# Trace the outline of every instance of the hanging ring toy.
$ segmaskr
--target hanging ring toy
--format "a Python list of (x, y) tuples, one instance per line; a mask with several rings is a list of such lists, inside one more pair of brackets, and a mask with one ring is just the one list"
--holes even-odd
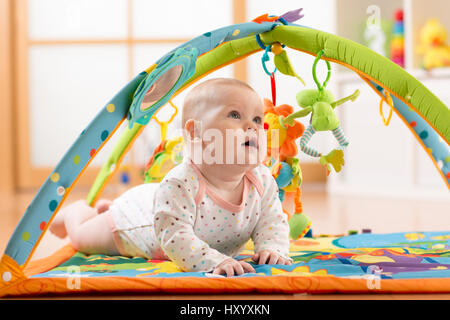
[(269, 56), (268, 55), (268, 51), (272, 50), (270, 45), (265, 48), (265, 51), (261, 59), (264, 70), (265, 71), (267, 75), (272, 76), (277, 70), (277, 68), (275, 67), (273, 72), (269, 72), (266, 66), (266, 62), (270, 60)]
[(327, 65), (327, 71), (328, 69), (326, 80), (321, 85), (317, 78), (316, 71), (317, 64), (318, 62), (321, 58), (324, 53), (324, 51), (323, 49), (318, 52), (318, 53), (313, 64), (313, 71), (312, 73), (314, 81), (316, 84), (321, 95), (323, 91), (323, 90), (326, 86), (331, 76), (331, 65), (329, 61), (327, 60), (325, 60), (325, 61)]
[(269, 45), (265, 47), (262, 42), (259, 36), (260, 35), (256, 35), (256, 40), (259, 45), (264, 51), (264, 53), (261, 59), (263, 68), (265, 72), (270, 78), (271, 86), (272, 98), (272, 102), (275, 107), (276, 103), (276, 91), (275, 74), (277, 70), (276, 66), (273, 71), (274, 72), (269, 72), (269, 71), (266, 66), (266, 62), (270, 60), (268, 53), (271, 49), (272, 45)]
[(174, 112), (171, 117), (168, 121), (160, 121), (156, 116), (156, 114), (163, 108), (158, 109), (155, 114), (153, 114), (152, 118), (160, 125), (161, 133), (161, 140), (165, 140), (166, 139), (167, 131), (168, 124), (169, 124), (173, 121), (175, 117), (178, 113), (178, 108), (173, 104), (171, 100), (169, 100), (170, 105), (172, 106), (175, 111)]

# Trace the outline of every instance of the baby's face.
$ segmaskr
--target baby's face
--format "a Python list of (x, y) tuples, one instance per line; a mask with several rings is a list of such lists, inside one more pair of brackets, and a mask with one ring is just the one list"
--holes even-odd
[(206, 106), (201, 118), (202, 145), (203, 153), (203, 161), (207, 164), (224, 164), (241, 166), (247, 170), (260, 164), (264, 158), (266, 151), (266, 137), (263, 125), (264, 117), (264, 109), (261, 98), (253, 91), (243, 86), (223, 86), (214, 90), (214, 98), (210, 105)]

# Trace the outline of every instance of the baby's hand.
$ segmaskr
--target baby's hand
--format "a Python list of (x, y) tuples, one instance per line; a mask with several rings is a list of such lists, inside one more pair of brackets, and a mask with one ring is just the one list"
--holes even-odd
[(290, 265), (293, 263), (288, 259), (287, 259), (272, 251), (268, 250), (263, 250), (253, 255), (252, 258), (253, 261), (258, 263), (259, 264), (275, 264)]
[(225, 272), (228, 277), (229, 277), (233, 276), (236, 272), (237, 275), (241, 275), (245, 272), (244, 271), (252, 273), (256, 273), (253, 267), (248, 263), (243, 261), (238, 261), (234, 259), (230, 258), (225, 260), (221, 263), (213, 270), (213, 274), (220, 275)]

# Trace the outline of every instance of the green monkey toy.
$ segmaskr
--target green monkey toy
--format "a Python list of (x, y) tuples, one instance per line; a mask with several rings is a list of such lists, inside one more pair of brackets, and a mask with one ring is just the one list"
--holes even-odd
[[(333, 94), (328, 90), (324, 89), (331, 75), (331, 67), (329, 61), (326, 61), (328, 70), (327, 78), (322, 85), (318, 82), (316, 75), (316, 66), (324, 52), (322, 49), (317, 55), (313, 65), (313, 77), (318, 89), (306, 89), (299, 92), (296, 96), (297, 102), (302, 109), (290, 115), (284, 119), (284, 123), (288, 125), (294, 125), (294, 118), (304, 117), (311, 113), (310, 124), (302, 136), (300, 142), (301, 151), (313, 157), (320, 157), (320, 163), (326, 167), (329, 174), (331, 164), (338, 173), (344, 164), (343, 149), (349, 144), (340, 125), (340, 122), (334, 110), (338, 106), (350, 100), (353, 101), (361, 94), (358, 89), (351, 95), (342, 99), (335, 101)], [(340, 147), (325, 155), (307, 146), (309, 141), (316, 131), (331, 131), (339, 143)]]

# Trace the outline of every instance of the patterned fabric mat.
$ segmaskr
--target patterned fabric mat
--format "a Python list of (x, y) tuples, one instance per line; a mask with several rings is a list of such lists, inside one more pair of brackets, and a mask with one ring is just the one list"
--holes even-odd
[[(314, 276), (350, 278), (358, 279), (374, 274), (383, 279), (413, 279), (436, 278), (450, 278), (450, 231), (445, 232), (421, 232), (382, 234), (361, 234), (339, 237), (327, 237), (305, 238), (291, 242), (290, 255), (295, 262), (291, 265), (253, 265), (257, 273), (249, 273), (235, 277), (283, 276)], [(148, 260), (141, 258), (129, 258), (117, 256), (95, 255), (87, 256), (81, 253), (76, 253), (70, 259), (49, 271), (32, 276), (29, 278), (49, 278), (72, 277), (76, 272), (79, 277), (96, 277), (113, 276), (142, 278), (147, 277), (222, 277), (203, 272), (183, 272), (174, 262), (157, 260)], [(250, 241), (241, 255), (236, 258), (251, 262), (250, 257), (253, 252), (253, 245)]]

